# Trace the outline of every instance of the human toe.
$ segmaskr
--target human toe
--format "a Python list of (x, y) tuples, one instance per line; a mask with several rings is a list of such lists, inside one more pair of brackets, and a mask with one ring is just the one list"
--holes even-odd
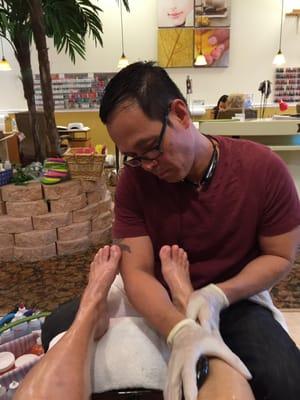
[(113, 245), (112, 247), (111, 245), (110, 252), (110, 260), (113, 261), (118, 262), (121, 256), (121, 250), (119, 246)]
[(178, 261), (179, 259), (179, 254), (181, 249), (180, 249), (178, 245), (173, 245), (172, 248), (172, 256), (171, 254), (173, 261)]
[(110, 257), (110, 246), (106, 245), (102, 248), (101, 257), (101, 261), (104, 262), (108, 261), (108, 260)]
[(167, 261), (169, 261), (171, 257), (171, 247), (167, 245), (164, 245), (160, 250), (159, 255), (162, 262)]

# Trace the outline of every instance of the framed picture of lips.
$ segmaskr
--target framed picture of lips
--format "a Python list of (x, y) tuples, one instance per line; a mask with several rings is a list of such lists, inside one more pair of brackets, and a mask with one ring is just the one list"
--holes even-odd
[(194, 0), (158, 0), (158, 27), (163, 28), (191, 27), (195, 26), (194, 25), (194, 6), (195, 8)]

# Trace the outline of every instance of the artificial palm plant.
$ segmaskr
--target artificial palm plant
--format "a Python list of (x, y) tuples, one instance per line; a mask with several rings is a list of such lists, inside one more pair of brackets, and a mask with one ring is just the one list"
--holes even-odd
[[(58, 134), (56, 128), (49, 61), (46, 41), (46, 37), (51, 37), (58, 52), (64, 50), (75, 63), (76, 54), (85, 59), (86, 36), (92, 36), (96, 45), (102, 45), (102, 24), (99, 15), (102, 9), (94, 4), (89, 0), (0, 0), (0, 36), (6, 38), (12, 46), (20, 68), (24, 93), (30, 116), (30, 122), (37, 159), (41, 159), (39, 138), (36, 129), (36, 106), (34, 96), (34, 85), (30, 54), (30, 48), (33, 36), (37, 50), (44, 110), (47, 126), (47, 133), (50, 144), (50, 154), (59, 154)], [(129, 10), (128, 0), (122, 0), (128, 12)]]

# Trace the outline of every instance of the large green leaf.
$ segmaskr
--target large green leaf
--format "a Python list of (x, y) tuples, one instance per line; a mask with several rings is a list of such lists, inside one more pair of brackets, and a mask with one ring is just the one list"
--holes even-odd
[(30, 42), (32, 38), (32, 33), (30, 27), (30, 22), (29, 13), (26, 1), (18, 0), (0, 0), (0, 34), (8, 39), (14, 48), (14, 43), (15, 38), (22, 38), (22, 40), (27, 40)]
[[(95, 46), (103, 44), (102, 40), (103, 28), (100, 16), (103, 10), (89, 0), (41, 0), (43, 8), (46, 33), (47, 36), (53, 38), (54, 45), (58, 52), (65, 51), (70, 57), (74, 64), (77, 55), (85, 59), (86, 43), (86, 37), (90, 37), (94, 40)], [(0, 35), (9, 38), (13, 42), (15, 38), (22, 36), (23, 38), (27, 37), (31, 42), (32, 35), (29, 8), (30, 0), (0, 0)], [(129, 11), (129, 0), (117, 0), (122, 1), (127, 11)]]

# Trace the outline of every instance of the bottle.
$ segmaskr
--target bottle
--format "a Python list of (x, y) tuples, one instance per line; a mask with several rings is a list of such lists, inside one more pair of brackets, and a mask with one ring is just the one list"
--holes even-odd
[(19, 386), (19, 382), (15, 381), (12, 381), (9, 385), (9, 387), (7, 393), (7, 400), (13, 399), (14, 396)]
[(6, 115), (4, 119), (5, 130), (3, 131), (7, 132), (11, 132), (12, 130), (12, 126), (11, 117), (8, 115)]
[(8, 342), (14, 340), (14, 331), (13, 333), (12, 329), (8, 329), (6, 330), (1, 334), (0, 335), (0, 344), (3, 344)]
[(28, 322), (26, 321), (20, 323), (19, 324), (12, 327), (12, 329), (14, 333), (14, 338), (16, 339), (23, 336), (27, 335), (29, 332), (28, 326)]
[(7, 159), (4, 163), (4, 169), (6, 170), (10, 170), (12, 166), (11, 165), (10, 161), (8, 160)]
[(41, 324), (39, 320), (39, 319), (35, 318), (37, 319), (33, 319), (28, 322), (28, 325), (29, 331), (33, 332), (34, 331), (40, 331), (41, 329)]
[(16, 132), (18, 131), (17, 127), (16, 120), (13, 116), (11, 119), (12, 132)]
[(31, 348), (29, 352), (38, 356), (40, 356), (44, 354), (44, 350), (42, 344), (41, 339), (39, 336), (36, 340), (36, 344), (34, 344)]
[(14, 319), (12, 320), (13, 322), (19, 319), (23, 318), (24, 314), (27, 310), (24, 304), (22, 303), (21, 303), (18, 308), (18, 310), (15, 315)]

